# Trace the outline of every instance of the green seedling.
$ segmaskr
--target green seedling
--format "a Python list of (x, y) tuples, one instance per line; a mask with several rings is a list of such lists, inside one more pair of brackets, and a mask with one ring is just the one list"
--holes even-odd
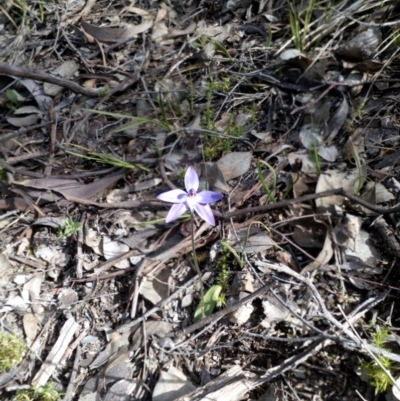
[(206, 129), (214, 132), (214, 134), (209, 133), (205, 133), (204, 138), (204, 153), (206, 161), (212, 161), (231, 151), (236, 139), (234, 138), (240, 138), (243, 134), (243, 127), (235, 125), (235, 119), (231, 113), (228, 117), (227, 124), (225, 130), (227, 136), (219, 135), (217, 131), (217, 126), (215, 122), (216, 111), (212, 104), (213, 96), (213, 91), (218, 90), (218, 86), (226, 92), (229, 92), (230, 80), (226, 79), (217, 83), (211, 80), (208, 88), (205, 93), (206, 98), (206, 102), (203, 113), (202, 127)]
[(243, 268), (244, 263), (243, 258), (239, 256), (239, 255), (233, 247), (226, 241), (222, 241), (221, 244), (223, 250), (223, 254), (228, 255), (230, 254), (234, 256), (234, 257), (237, 261), (241, 269), (242, 268)]
[(29, 18), (36, 16), (36, 11), (33, 5), (38, 4), (40, 16), (40, 22), (43, 23), (45, 18), (45, 14), (44, 5), (45, 5), (44, 0), (39, 0), (35, 2), (29, 2), (26, 0), (15, 0), (10, 3), (14, 7), (7, 11), (7, 10), (0, 6), (0, 8), (17, 30), (18, 28), (17, 22), (12, 18), (14, 17), (21, 20), (21, 26), (29, 28)]
[(217, 51), (221, 52), (223, 55), (231, 61), (233, 61), (233, 59), (229, 53), (229, 52), (223, 44), (223, 43), (214, 39), (207, 37), (203, 36), (198, 38), (195, 42), (192, 42), (192, 45), (198, 48), (203, 49), (208, 43), (212, 43)]
[(57, 231), (57, 238), (61, 239), (62, 238), (69, 238), (76, 235), (79, 230), (81, 226), (81, 222), (74, 222), (72, 219), (68, 218), (61, 221)]
[[(268, 195), (267, 199), (265, 203), (267, 203), (271, 200), (274, 204), (276, 201), (276, 199), (273, 194), (276, 188), (277, 182), (277, 175), (275, 169), (268, 163), (262, 160), (258, 160), (257, 163), (258, 176), (265, 190)], [(262, 164), (266, 165), (271, 172), (272, 173), (273, 179), (272, 189), (268, 186), (265, 180), (263, 173), (261, 169), (261, 164)]]
[(16, 92), (12, 89), (7, 89), (6, 92), (6, 96), (10, 102), (11, 102), (13, 106), (17, 106), (19, 103), (18, 96)]
[(105, 85), (107, 86), (102, 87), (100, 91), (99, 92), (98, 96), (102, 98), (103, 97), (104, 97), (108, 94), (110, 89), (109, 86)]
[[(376, 394), (384, 392), (388, 389), (389, 386), (393, 384), (391, 379), (388, 374), (394, 369), (398, 369), (393, 366), (395, 362), (385, 357), (380, 355), (376, 355), (376, 360), (366, 361), (360, 360), (361, 366), (370, 379), (371, 385), (375, 387), (375, 392)], [(383, 349), (387, 349), (385, 346), (388, 340), (389, 332), (388, 328), (381, 329), (378, 325), (376, 332), (373, 334), (372, 339), (373, 344), (378, 348)]]
[(13, 334), (0, 331), (0, 373), (9, 371), (11, 369), (16, 366), (21, 362), (27, 347), (26, 346), (25, 342)]
[(312, 158), (314, 162), (315, 168), (318, 176), (321, 175), (322, 171), (321, 166), (321, 159), (318, 153), (319, 148), (318, 147), (317, 143), (315, 142), (310, 152)]
[(207, 316), (211, 315), (214, 311), (216, 307), (220, 308), (226, 305), (226, 292), (229, 286), (229, 281), (231, 274), (230, 272), (234, 257), (242, 268), (243, 262), (235, 250), (225, 241), (221, 241), (221, 253), (216, 265), (217, 278), (216, 279), (216, 284), (211, 287), (205, 294), (198, 306), (195, 312), (194, 320), (198, 321)]
[(297, 50), (302, 51), (302, 44), (301, 35), (300, 30), (301, 32), (300, 18), (299, 14), (295, 11), (291, 11), (289, 15), (289, 20), (291, 31), (293, 36), (294, 44)]
[(397, 25), (397, 27), (392, 34), (392, 42), (395, 46), (400, 47), (400, 30)]
[(221, 285), (214, 285), (205, 293), (203, 298), (200, 302), (195, 312), (194, 317), (194, 322), (200, 321), (203, 318), (212, 314), (214, 310), (217, 305), (222, 289)]
[(228, 51), (222, 43), (214, 39), (210, 38), (210, 41), (216, 48), (218, 50), (223, 54), (231, 61), (233, 61), (232, 57), (231, 56)]
[(269, 23), (268, 25), (267, 32), (268, 34), (266, 39), (265, 46), (267, 48), (271, 47), (273, 38), (271, 25)]
[[(210, 121), (203, 125), (203, 127), (215, 127), (211, 129), (205, 128), (211, 131), (210, 133), (205, 132), (204, 137), (204, 156), (206, 161), (210, 161), (215, 160), (228, 153), (231, 152), (232, 148), (236, 141), (236, 138), (240, 138), (243, 133), (243, 128), (235, 125), (234, 118), (231, 114), (228, 119), (228, 123), (226, 127), (226, 136), (219, 134), (216, 130), (216, 126), (214, 121)], [(211, 114), (205, 113), (207, 120), (211, 120)], [(215, 112), (213, 109), (213, 113)]]
[(65, 151), (72, 155), (82, 158), (98, 162), (100, 163), (109, 164), (113, 166), (130, 169), (135, 169), (137, 168), (147, 172), (151, 171), (142, 165), (129, 163), (116, 157), (111, 155), (88, 151), (84, 147), (77, 145), (73, 145), (76, 147), (87, 151), (87, 154), (86, 155), (68, 150)]
[(290, 26), (293, 37), (294, 43), (297, 50), (302, 51), (306, 48), (307, 36), (310, 31), (311, 23), (312, 16), (316, 5), (316, 0), (308, 0), (308, 5), (305, 11), (305, 13), (297, 11), (296, 7), (292, 1), (287, 0), (290, 8), (289, 19)]
[(232, 256), (236, 259), (241, 269), (243, 266), (243, 260), (239, 256), (235, 250), (225, 241), (221, 241), (221, 248), (222, 250), (221, 255), (217, 263), (217, 273), (218, 271), (217, 280), (217, 284), (221, 287), (221, 291), (218, 297), (217, 302), (217, 307), (224, 307), (226, 304), (226, 293), (229, 287), (229, 283), (231, 275)]
[(49, 383), (42, 387), (36, 387), (32, 386), (29, 390), (19, 390), (16, 395), (15, 400), (18, 401), (61, 401), (63, 394), (56, 389), (52, 383)]
[(286, 190), (283, 194), (282, 196), (282, 200), (285, 200), (289, 194), (293, 189), (300, 178), (301, 177), (300, 173), (297, 173), (295, 178), (292, 183)]
[(250, 120), (251, 123), (256, 124), (258, 121), (258, 112), (259, 112), (257, 103), (255, 102), (253, 102), (251, 106), (249, 106), (245, 107), (245, 112), (250, 114), (251, 115)]
[(43, 24), (45, 16), (44, 4), (44, 0), (40, 0), (38, 1), (40, 13), (40, 20)]
[(7, 176), (7, 172), (4, 168), (0, 168), (0, 181), (8, 182), (6, 181), (8, 181)]
[(358, 153), (357, 152), (353, 152), (353, 156), (356, 166), (358, 173), (357, 184), (355, 193), (359, 196), (361, 192), (361, 190), (364, 184), (365, 180), (365, 175), (363, 172), (364, 168)]

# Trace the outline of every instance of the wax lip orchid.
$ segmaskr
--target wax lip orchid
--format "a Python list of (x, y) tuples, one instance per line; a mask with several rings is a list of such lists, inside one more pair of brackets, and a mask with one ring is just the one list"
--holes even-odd
[(157, 198), (166, 202), (174, 203), (171, 208), (165, 220), (168, 223), (180, 217), (184, 213), (189, 210), (193, 213), (195, 210), (199, 215), (199, 216), (211, 225), (215, 225), (215, 220), (211, 208), (209, 204), (220, 200), (224, 195), (210, 191), (202, 191), (198, 193), (199, 181), (198, 175), (193, 167), (188, 167), (188, 168), (185, 174), (185, 187), (187, 192), (180, 189), (176, 189), (162, 193)]

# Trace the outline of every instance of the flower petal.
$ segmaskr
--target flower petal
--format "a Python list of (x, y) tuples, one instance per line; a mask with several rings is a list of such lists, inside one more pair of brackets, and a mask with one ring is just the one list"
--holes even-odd
[(215, 220), (210, 206), (208, 205), (194, 204), (193, 206), (194, 208), (201, 218), (202, 218), (211, 225), (215, 226)]
[(199, 179), (197, 174), (194, 168), (190, 166), (189, 166), (185, 174), (185, 185), (187, 192), (192, 189), (196, 191), (198, 191), (197, 190), (199, 186)]
[(223, 195), (215, 192), (209, 191), (203, 191), (199, 193), (198, 193), (196, 197), (197, 202), (202, 204), (206, 204), (216, 202), (222, 199)]
[(175, 190), (168, 191), (161, 194), (157, 197), (159, 199), (163, 201), (174, 203), (180, 203), (185, 202), (187, 197), (187, 193), (185, 191), (178, 189), (173, 189)]
[(166, 223), (168, 223), (178, 218), (184, 213), (188, 210), (188, 208), (186, 204), (183, 203), (173, 204), (165, 220)]

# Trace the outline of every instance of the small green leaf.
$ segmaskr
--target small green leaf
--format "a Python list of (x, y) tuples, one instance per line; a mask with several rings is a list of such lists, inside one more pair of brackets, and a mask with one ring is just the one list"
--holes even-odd
[(220, 51), (231, 61), (233, 61), (232, 57), (231, 56), (228, 51), (222, 43), (214, 39), (210, 39), (210, 42), (213, 43), (216, 48)]
[(207, 292), (204, 296), (204, 298), (200, 303), (195, 312), (194, 319), (195, 322), (199, 321), (205, 317), (212, 314), (218, 302), (219, 297), (222, 290), (222, 286), (218, 285), (213, 285)]
[(13, 90), (12, 89), (8, 89), (7, 91), (6, 89), (6, 95), (10, 102), (11, 102), (16, 105), (17, 105), (19, 101), (18, 102), (18, 97), (17, 93)]

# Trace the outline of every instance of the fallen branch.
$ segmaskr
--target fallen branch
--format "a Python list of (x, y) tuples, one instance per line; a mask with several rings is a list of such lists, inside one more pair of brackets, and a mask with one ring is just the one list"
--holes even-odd
[(250, 213), (255, 213), (266, 212), (277, 209), (304, 202), (334, 195), (338, 195), (343, 196), (360, 205), (378, 214), (390, 214), (400, 212), (400, 204), (391, 208), (376, 206), (356, 196), (349, 193), (341, 188), (335, 189), (313, 194), (308, 194), (294, 199), (290, 199), (283, 201), (260, 206), (253, 207), (235, 210), (235, 211), (223, 213), (217, 211), (213, 211), (216, 216), (226, 219)]
[(75, 92), (86, 96), (93, 97), (97, 97), (108, 90), (104, 87), (98, 88), (87, 88), (83, 87), (76, 83), (70, 80), (55, 76), (47, 73), (41, 72), (27, 68), (12, 66), (4, 62), (0, 62), (0, 75), (4, 75), (22, 78), (27, 78), (35, 80), (42, 82), (46, 82), (61, 86), (69, 89)]

